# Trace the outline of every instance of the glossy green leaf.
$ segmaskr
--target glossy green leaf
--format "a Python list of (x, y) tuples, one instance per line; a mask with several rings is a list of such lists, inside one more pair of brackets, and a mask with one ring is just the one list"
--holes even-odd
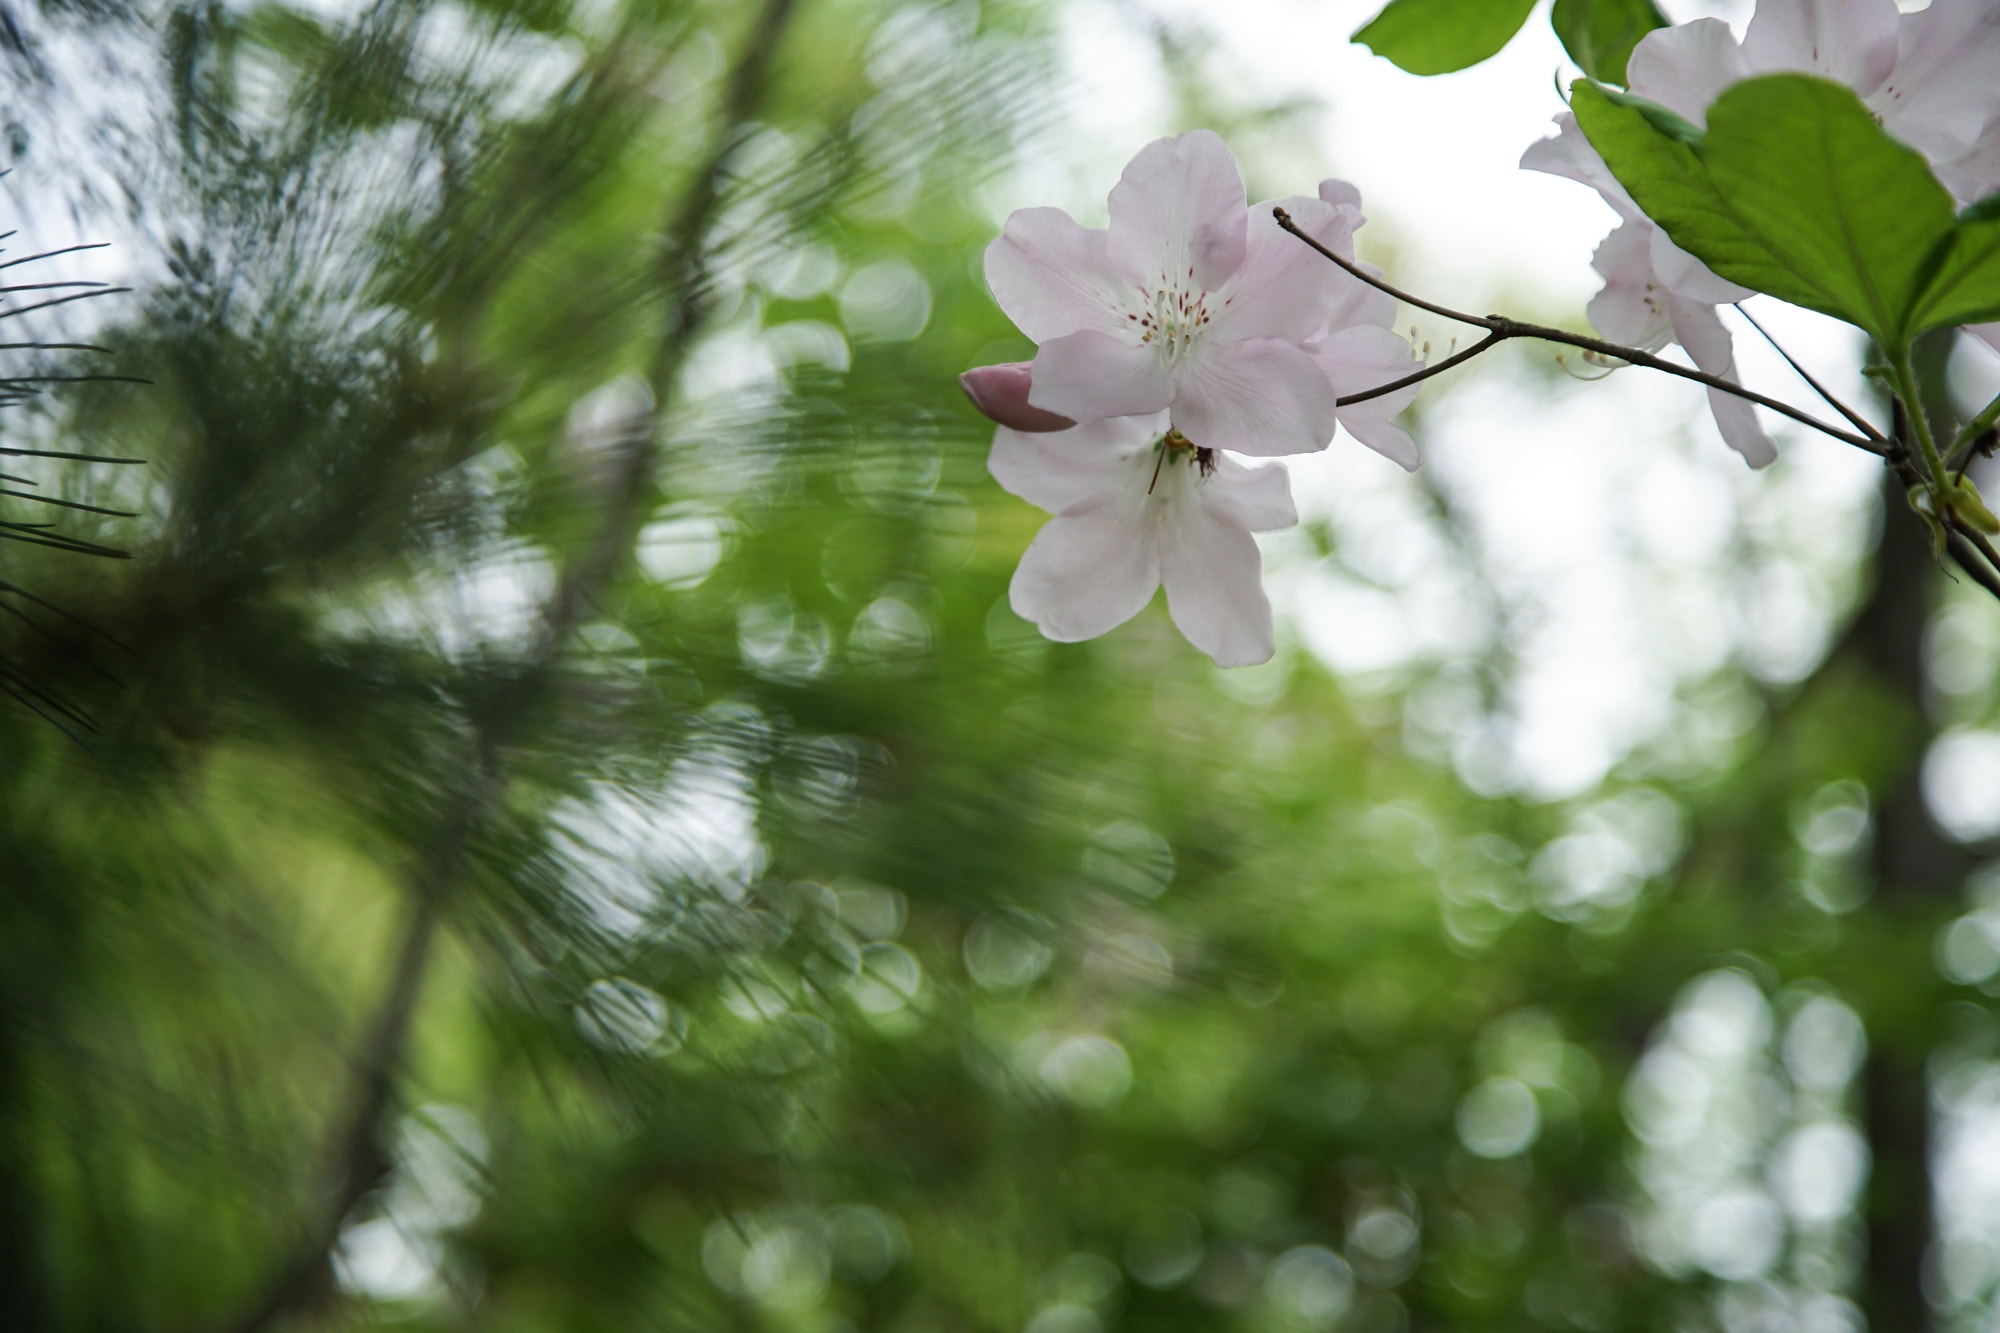
[(1743, 81), (1726, 91), (1709, 110), (1707, 133), (1693, 144), (1668, 136), (1637, 107), (1580, 81), (1572, 99), (1580, 126), (1640, 207), (1680, 245), (1727, 279), (1857, 324), (1891, 350), (1905, 345), (1941, 248), (1951, 243), (1955, 223), (1948, 195), (1917, 152), (1887, 136), (1849, 88), (1808, 76), (1784, 74)]
[(1434, 75), (1466, 68), (1497, 54), (1523, 25), (1534, 6), (1534, 0), (1394, 0), (1352, 37), (1413, 75)]
[(1705, 136), (1705, 130), (1670, 108), (1630, 93), (1610, 88), (1596, 90), (1613, 103), (1636, 110), (1657, 130), (1670, 139), (1692, 147), (1699, 147)]
[(1911, 325), (1916, 332), (1935, 327), (2000, 320), (2000, 192), (1974, 204), (1960, 214), (1950, 244), (1942, 249), (1937, 269), (1919, 304)]
[(1556, 0), (1551, 13), (1551, 24), (1572, 59), (1590, 78), (1613, 84), (1625, 84), (1627, 60), (1636, 45), (1649, 31), (1667, 26), (1667, 21), (1652, 0)]

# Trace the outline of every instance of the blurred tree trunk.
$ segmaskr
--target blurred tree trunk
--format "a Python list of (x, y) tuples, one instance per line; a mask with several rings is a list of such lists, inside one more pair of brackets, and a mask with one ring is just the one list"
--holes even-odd
[[(1899, 936), (1928, 942), (1940, 923), (1958, 909), (1958, 895), (1971, 861), (1963, 850), (1942, 836), (1926, 813), (1920, 785), (1921, 762), (1935, 730), (1924, 708), (1923, 633), (1941, 585), (1929, 533), (1908, 511), (1901, 480), (1885, 469), (1882, 492), (1885, 511), (1873, 593), (1847, 634), (1842, 651), (1866, 668), (1909, 718), (1900, 755), (1876, 790), (1873, 859), (1878, 898), (1868, 911)], [(1921, 1273), (1933, 1223), (1926, 1059), (1937, 1042), (1937, 1005), (1921, 1000), (1914, 1007), (1869, 1014), (1869, 1053), (1862, 1077), (1863, 1114), (1874, 1165), (1866, 1204), (1869, 1244), (1862, 1301), (1871, 1327), (1879, 1333), (1917, 1333), (1931, 1322)], [(1953, 419), (1944, 377), (1954, 332), (1943, 329), (1919, 341), (1916, 365), (1933, 422)], [(1935, 989), (1928, 974), (1908, 979), (1912, 1000)]]

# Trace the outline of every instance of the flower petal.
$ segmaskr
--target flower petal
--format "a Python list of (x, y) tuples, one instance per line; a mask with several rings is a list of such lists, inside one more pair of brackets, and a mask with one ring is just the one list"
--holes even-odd
[[(1395, 322), (1396, 300), (1380, 289), (1359, 281), (1348, 280), (1339, 282), (1336, 294), (1314, 336), (1363, 324), (1372, 324), (1388, 328)], [(1367, 221), (1361, 210), (1361, 196), (1358, 187), (1346, 181), (1330, 178), (1320, 182), (1317, 193), (1321, 201), (1345, 212), (1345, 234), (1350, 250), (1341, 253), (1352, 260), (1351, 238)], [(1382, 276), (1383, 270), (1374, 264), (1357, 263), (1358, 267), (1376, 278)]]
[(1235, 160), (1221, 138), (1212, 131), (1199, 130), (1149, 143), (1130, 162), (1109, 196), (1109, 253), (1128, 279), (1153, 286), (1179, 287), (1190, 281), (1200, 290), (1213, 291), (1235, 271), (1245, 254), (1245, 188)]
[(1609, 234), (1594, 253), (1592, 265), (1606, 280), (1606, 285), (1588, 305), (1586, 314), (1594, 328), (1611, 341), (1651, 351), (1663, 346), (1672, 337), (1672, 325), (1664, 304), (1665, 293), (1653, 272), (1650, 234), (1656, 230), (1650, 222), (1632, 219)]
[(1196, 499), (1216, 521), (1248, 531), (1272, 531), (1294, 526), (1299, 521), (1290, 489), (1288, 472), (1281, 463), (1250, 468), (1226, 455), (1217, 454), (1213, 473), (1195, 480)]
[(1247, 531), (1217, 520), (1200, 502), (1177, 505), (1163, 535), (1160, 567), (1172, 620), (1193, 645), (1225, 667), (1253, 665), (1269, 660), (1275, 650), (1271, 607), (1261, 583), (1261, 556), (1254, 538)]
[(1359, 211), (1315, 199), (1293, 197), (1256, 204), (1249, 212), (1249, 245), (1243, 262), (1232, 278), (1209, 299), (1210, 321), (1201, 336), (1204, 342), (1237, 342), (1247, 338), (1278, 337), (1302, 342), (1326, 324), (1327, 312), (1349, 288), (1364, 286), (1277, 224), (1273, 207), (1284, 207), (1300, 230), (1333, 252), (1353, 259), (1353, 229)]
[(1127, 283), (1116, 274), (1108, 254), (1105, 231), (1083, 228), (1060, 209), (1046, 207), (1017, 210), (1008, 219), (1002, 234), (986, 249), (984, 273), (997, 302), (1028, 338), (1038, 343), (1083, 329), (1118, 330)]
[(1699, 126), (1705, 126), (1705, 112), (1725, 88), (1751, 75), (1749, 64), (1728, 25), (1719, 19), (1709, 18), (1651, 31), (1635, 46), (1628, 61), (1628, 88), (1633, 94), (1664, 105)]
[[(1396, 317), (1396, 300), (1380, 289), (1358, 281), (1347, 281), (1341, 285), (1326, 311), (1322, 327), (1316, 331), (1315, 336), (1361, 326), (1392, 327)], [(1358, 262), (1357, 267), (1372, 276), (1381, 277), (1383, 271), (1379, 266)]]
[(1022, 432), (1050, 432), (1066, 430), (1076, 425), (1075, 421), (1029, 405), (1028, 398), (1032, 382), (1031, 363), (1022, 362), (977, 367), (962, 373), (959, 379), (962, 390), (978, 410), (1000, 425)]
[[(1731, 336), (1713, 307), (1669, 295), (1667, 305), (1677, 340), (1701, 370), (1737, 383)], [(1767, 467), (1777, 456), (1776, 446), (1757, 419), (1753, 403), (1718, 389), (1707, 390), (1713, 416), (1725, 442), (1753, 468)]]
[(1358, 187), (1348, 182), (1333, 178), (1329, 178), (1319, 183), (1317, 194), (1322, 201), (1331, 205), (1352, 207), (1358, 211), (1361, 205), (1361, 196)]
[(1132, 488), (1134, 469), (1140, 454), (1150, 458), (1153, 446), (1169, 428), (1166, 414), (1162, 413), (1146, 417), (1118, 417), (1058, 432), (1028, 434), (1003, 427), (996, 432), (988, 461), (989, 470), (1005, 490), (1051, 513), (1075, 515), (1100, 507)]
[(1082, 423), (1110, 417), (1159, 412), (1168, 407), (1174, 396), (1173, 380), (1157, 351), (1093, 329), (1045, 341), (1031, 365), (1032, 382), (1028, 402), (1033, 406)]
[(1970, 150), (1949, 162), (1936, 164), (1939, 177), (1960, 203), (1973, 203), (2000, 189), (2000, 115), (1996, 115)]
[(1965, 326), (1965, 331), (1984, 341), (1996, 351), (2000, 353), (2000, 321), (1982, 324)]
[(1629, 219), (1641, 216), (1640, 211), (1578, 126), (1573, 115), (1566, 112), (1553, 118), (1559, 133), (1554, 137), (1537, 141), (1524, 152), (1519, 164), (1522, 169), (1546, 173), (1573, 180), (1596, 190), (1620, 216)]
[(1720, 304), (1744, 300), (1755, 294), (1751, 289), (1729, 282), (1715, 274), (1700, 260), (1674, 243), (1664, 229), (1654, 226), (1650, 242), (1652, 268), (1659, 281), (1679, 296), (1701, 303)]
[(1331, 383), (1308, 354), (1292, 342), (1274, 338), (1258, 338), (1236, 343), (1201, 347), (1175, 371), (1176, 393), (1172, 408), (1174, 426), (1199, 446), (1258, 456), (1271, 456), (1318, 451), (1330, 442), (1336, 426), (1335, 395)]
[(1151, 516), (1146, 511), (1144, 492), (1135, 485), (1123, 496), (1085, 514), (1058, 516), (1044, 526), (1024, 555), (1010, 583), (1010, 603), (1017, 614), (1036, 625), (1048, 638), (1069, 643), (1102, 635), (1142, 611), (1160, 582)]
[[(1339, 395), (1356, 393), (1405, 377), (1422, 367), (1412, 358), (1410, 344), (1387, 328), (1364, 326), (1338, 331), (1308, 349)], [(1408, 470), (1415, 470), (1421, 460), (1413, 437), (1390, 420), (1411, 404), (1418, 392), (1417, 384), (1394, 392), (1336, 409), (1339, 423), (1356, 439)]]
[(2000, 106), (2000, 6), (1989, 0), (1933, 0), (1927, 9), (1900, 16), (1897, 62), (1884, 83), (1867, 101), (1889, 132), (1936, 160), (1950, 159), (1969, 150)]
[(1817, 74), (1848, 86), (1866, 98), (1889, 77), (1898, 56), (1900, 12), (1894, 0), (1762, 0), (1745, 32), (1741, 51), (1752, 71), (1759, 73), (1797, 71)]

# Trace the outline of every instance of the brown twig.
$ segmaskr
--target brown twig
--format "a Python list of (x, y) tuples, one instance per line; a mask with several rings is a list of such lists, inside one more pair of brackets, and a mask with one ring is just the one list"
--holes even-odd
[(2000, 597), (2000, 558), (1985, 536), (1953, 514), (1952, 529), (1947, 535), (1947, 547), (1956, 562), (1968, 575), (1996, 598)]
[(1394, 381), (1363, 391), (1339, 397), (1335, 406), (1348, 406), (1386, 395), (1439, 374), (1479, 355), (1503, 339), (1504, 335), (1489, 331), (1486, 338), (1432, 366), (1428, 366)]
[(1837, 398), (1806, 370), (1740, 302), (1734, 302), (1734, 307), (1751, 326), (1786, 362), (1793, 371), (1829, 405), (1876, 443), (1886, 446), (1889, 440), (1871, 422)]
[(1473, 315), (1418, 298), (1371, 275), (1301, 230), (1281, 206), (1272, 210), (1280, 226), (1357, 279), (1411, 305), (1452, 320), (1488, 330), (1489, 336), (1467, 351), (1390, 384), (1338, 399), (1338, 405), (1349, 405), (1416, 383), (1442, 372), (1508, 339), (1527, 338), (1559, 343), (1696, 382), (1763, 406), (1841, 441), (1879, 455), (1884, 453), (1887, 445), (1869, 437), (1844, 431), (1782, 402), (1750, 390), (1727, 379), (1661, 359), (1642, 350), (1549, 326), (1522, 321), (1503, 315)]

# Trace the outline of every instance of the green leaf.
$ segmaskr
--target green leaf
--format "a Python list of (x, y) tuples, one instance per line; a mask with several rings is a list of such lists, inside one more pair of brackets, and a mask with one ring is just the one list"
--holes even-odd
[(1604, 97), (1621, 106), (1636, 110), (1657, 130), (1669, 138), (1692, 147), (1698, 147), (1705, 137), (1705, 131), (1670, 108), (1644, 98), (1612, 88), (1599, 88), (1598, 92)]
[(1987, 208), (1997, 200), (1989, 198), (1962, 213), (1947, 245), (1943, 247), (1936, 268), (1912, 318), (1912, 334), (1936, 327), (2000, 320), (2000, 208)]
[(1394, 0), (1352, 37), (1413, 75), (1432, 75), (1455, 71), (1478, 63), (1499, 52), (1524, 24), (1536, 0)]
[(1959, 215), (1959, 223), (1963, 224), (2000, 218), (2000, 191), (1995, 191), (1967, 206)]
[(1652, 0), (1556, 0), (1551, 15), (1552, 26), (1569, 54), (1586, 75), (1601, 82), (1625, 85), (1627, 60), (1636, 44), (1649, 32), (1668, 24)]
[(1952, 201), (1916, 151), (1888, 137), (1850, 89), (1818, 78), (1787, 73), (1743, 81), (1728, 89), (1708, 111), (1708, 132), (1694, 145), (1664, 134), (1641, 110), (1579, 80), (1571, 102), (1581, 128), (1640, 207), (1679, 244), (1724, 278), (1859, 325), (1892, 352), (1907, 345), (1920, 296), (1931, 286), (1943, 249), (1953, 243)]

